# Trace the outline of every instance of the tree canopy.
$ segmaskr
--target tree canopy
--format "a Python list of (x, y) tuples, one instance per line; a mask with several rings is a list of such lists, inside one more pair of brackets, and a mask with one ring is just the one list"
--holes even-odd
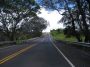
[[(36, 14), (40, 8), (39, 5), (35, 2), (35, 0), (0, 0), (0, 35), (1, 35), (2, 39), (6, 39), (6, 40), (15, 40), (19, 38), (19, 36), (17, 36), (17, 33), (19, 35), (20, 33), (26, 34), (27, 32), (29, 35), (30, 33), (28, 33), (28, 31), (33, 30), (34, 27), (36, 31), (37, 28), (38, 32), (42, 32), (42, 30), (46, 28), (46, 24), (47, 22), (44, 22), (45, 20), (41, 18), (41, 19), (37, 16), (37, 14)], [(25, 32), (23, 31), (25, 29), (26, 31)], [(37, 21), (36, 18), (33, 17), (37, 17)], [(27, 24), (29, 28), (27, 28)], [(23, 26), (23, 24), (26, 24)], [(3, 35), (5, 38), (3, 38)], [(37, 22), (38, 19), (39, 21)], [(35, 22), (33, 20), (35, 20)], [(37, 23), (35, 23), (36, 21)], [(33, 26), (35, 26), (33, 27)], [(29, 28), (31, 28), (29, 29)], [(33, 18), (33, 19), (32, 18)], [(26, 26), (25, 26), (26, 25)], [(27, 28), (27, 29), (26, 28)], [(27, 30), (28, 29), (28, 30)]]
[[(83, 35), (85, 37), (84, 41), (86, 42), (90, 42), (90, 1), (88, 0), (41, 0), (40, 4), (45, 7), (45, 8), (51, 10), (49, 9), (53, 10), (57, 10), (59, 13), (60, 14), (63, 15), (62, 19), (58, 22), (63, 23), (66, 28), (64, 29), (71, 28), (67, 30), (69, 30), (73, 29), (72, 30), (72, 32), (76, 34), (69, 34), (76, 37), (78, 41), (82, 41), (82, 40), (80, 36), (81, 35)], [(60, 10), (63, 10), (64, 11), (63, 14), (60, 13)], [(76, 33), (79, 32), (81, 33)], [(66, 31), (68, 32), (70, 31)]]

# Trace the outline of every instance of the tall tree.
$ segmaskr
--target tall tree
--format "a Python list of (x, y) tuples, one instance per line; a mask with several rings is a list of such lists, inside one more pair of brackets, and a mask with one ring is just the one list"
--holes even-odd
[(71, 27), (73, 32), (73, 36), (77, 38), (78, 41), (81, 41), (81, 39), (75, 28), (75, 24), (76, 24), (74, 17), (73, 13), (72, 15), (72, 11), (73, 9), (75, 4), (74, 3), (72, 0), (43, 0), (42, 2), (44, 3), (41, 5), (47, 6), (44, 8), (50, 8), (54, 10), (56, 10), (60, 13), (58, 14), (61, 14), (60, 11), (61, 10), (63, 10), (67, 13), (62, 14), (64, 16), (65, 14), (66, 16), (68, 12), (68, 16), (65, 17), (68, 17), (69, 22), (66, 23), (71, 23)]
[[(76, 33), (76, 29), (77, 25), (80, 29), (78, 30), (81, 30), (83, 33), (85, 37), (85, 42), (90, 42), (90, 34), (89, 36), (90, 32), (89, 28), (90, 26), (90, 1), (88, 0), (43, 0), (45, 1), (41, 1), (44, 2), (41, 4), (45, 6), (45, 8), (50, 8), (54, 10), (58, 10), (59, 13), (59, 10), (63, 10), (62, 9), (67, 13), (65, 14), (64, 12), (65, 17), (69, 18), (66, 20), (68, 21), (69, 19), (69, 24), (71, 21), (72, 26), (71, 24), (72, 27), (70, 28), (72, 28), (74, 33)], [(75, 35), (78, 39), (78, 35), (76, 34)], [(76, 14), (77, 15), (74, 14), (75, 12)], [(68, 12), (68, 17), (67, 15)]]
[(90, 0), (86, 0), (88, 3), (89, 9), (89, 13), (90, 11)]
[[(23, 32), (28, 33), (34, 36), (39, 36), (42, 32), (47, 26), (47, 21), (42, 18), (38, 17), (35, 17), (29, 20), (26, 19), (25, 21), (28, 21), (25, 23), (23, 23), (21, 27), (22, 27)], [(29, 18), (28, 17), (28, 19), (29, 19)]]
[[(8, 35), (9, 33), (8, 33), (9, 31), (10, 32), (10, 36), (9, 34), (8, 38), (11, 38), (8, 40), (14, 40), (15, 38), (16, 32), (17, 34), (17, 29), (20, 28), (20, 25), (23, 20), (27, 18), (31, 18), (37, 16), (36, 13), (40, 7), (39, 6), (34, 0), (2, 0), (4, 1), (0, 1), (1, 5), (0, 4), (1, 9), (0, 7), (1, 12), (0, 13), (1, 17), (0, 15), (1, 19), (0, 17), (1, 23), (1, 28), (3, 32), (3, 33), (7, 31), (8, 31), (8, 32), (7, 33)], [(5, 30), (6, 29), (8, 30)]]
[(85, 41), (86, 42), (90, 42), (90, 34), (88, 25), (86, 21), (85, 9), (84, 11), (83, 6), (83, 1), (79, 0), (76, 0), (77, 6), (79, 13), (82, 17), (83, 25), (84, 29)]

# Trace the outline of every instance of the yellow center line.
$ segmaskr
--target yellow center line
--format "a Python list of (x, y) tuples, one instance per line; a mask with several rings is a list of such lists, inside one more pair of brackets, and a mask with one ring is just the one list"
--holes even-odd
[(35, 44), (30, 46), (29, 46), (20, 50), (19, 51), (12, 54), (0, 60), (0, 64), (2, 64), (6, 62), (7, 61), (8, 61), (17, 56), (24, 52), (33, 47), (37, 45)]

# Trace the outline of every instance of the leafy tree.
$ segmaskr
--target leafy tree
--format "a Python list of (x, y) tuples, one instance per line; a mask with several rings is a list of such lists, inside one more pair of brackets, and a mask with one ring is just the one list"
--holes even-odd
[[(41, 6), (42, 5), (46, 8), (48, 8), (54, 10), (56, 10), (60, 13), (58, 14), (62, 14), (60, 12), (60, 10), (64, 10), (64, 11), (63, 15), (62, 13), (63, 17), (64, 18), (60, 19), (65, 21), (63, 22), (65, 25), (67, 29), (69, 25), (70, 29), (72, 28), (72, 32), (75, 33), (70, 35), (74, 35), (78, 40), (79, 41), (83, 40), (78, 36), (83, 34), (85, 37), (85, 42), (90, 42), (90, 34), (89, 36), (90, 32), (90, 4), (89, 0), (44, 0), (40, 2), (42, 2)], [(80, 34), (76, 32), (79, 31), (80, 33)]]
[(4, 0), (0, 1), (0, 3), (1, 4), (0, 7), (1, 7), (0, 10), (1, 11), (0, 14), (0, 20), (1, 26), (0, 24), (0, 29), (5, 36), (10, 40), (15, 40), (16, 39), (16, 35), (19, 30), (20, 30), (22, 22), (23, 21), (28, 18), (31, 18), (37, 16), (36, 13), (40, 7), (39, 6), (34, 0)]
[(88, 5), (89, 12), (90, 14), (90, 0), (84, 0), (87, 1)]
[(38, 36), (41, 35), (41, 34), (44, 28), (45, 29), (47, 26), (47, 21), (42, 18), (38, 17), (35, 17), (29, 20), (26, 19), (27, 22), (25, 23), (23, 23), (21, 27), (22, 27), (23, 32), (28, 33), (34, 36)]

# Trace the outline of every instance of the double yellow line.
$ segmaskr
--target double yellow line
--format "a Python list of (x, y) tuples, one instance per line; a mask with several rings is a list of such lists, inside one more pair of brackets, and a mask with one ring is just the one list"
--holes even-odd
[(31, 48), (37, 45), (35, 44), (30, 46), (29, 46), (20, 50), (19, 51), (12, 54), (0, 60), (0, 64), (2, 64), (6, 62), (7, 61), (8, 61), (13, 58), (17, 56)]

